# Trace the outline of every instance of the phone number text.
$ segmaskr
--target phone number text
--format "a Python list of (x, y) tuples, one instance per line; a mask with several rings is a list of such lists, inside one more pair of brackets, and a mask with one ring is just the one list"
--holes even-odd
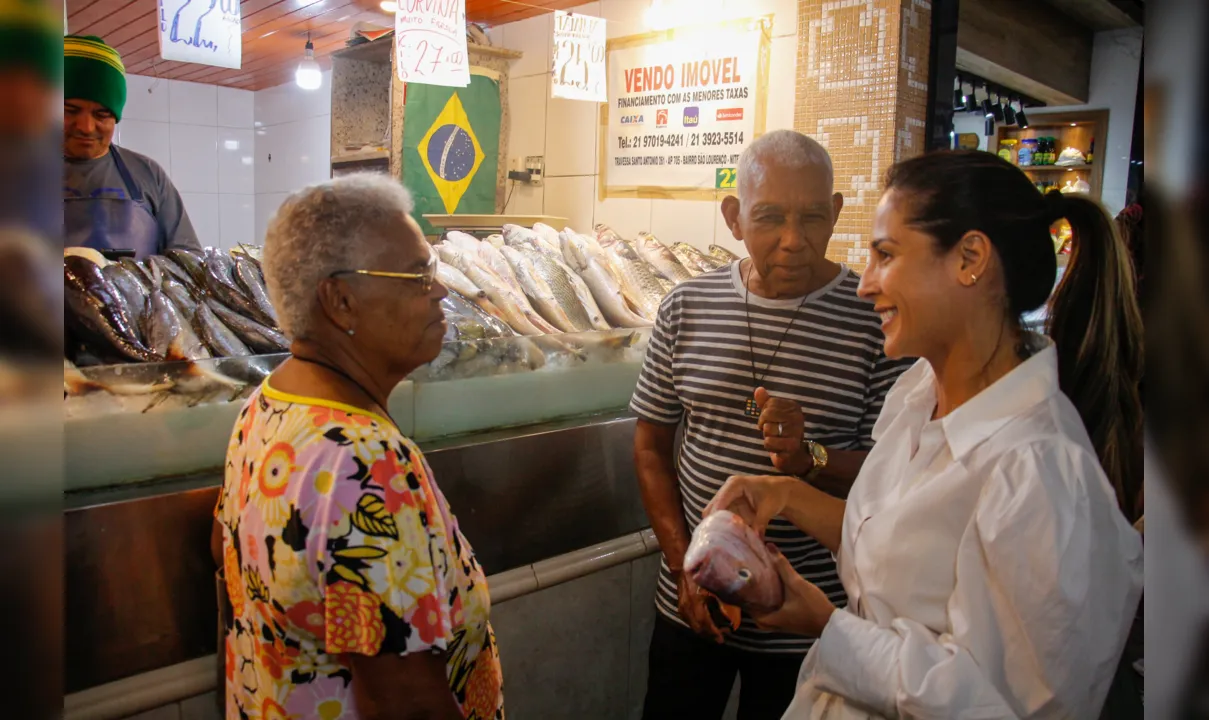
[(713, 147), (743, 145), (745, 138), (744, 132), (733, 132), (672, 133), (628, 136), (618, 136), (617, 141), (617, 147), (621, 150), (642, 149), (672, 147)]

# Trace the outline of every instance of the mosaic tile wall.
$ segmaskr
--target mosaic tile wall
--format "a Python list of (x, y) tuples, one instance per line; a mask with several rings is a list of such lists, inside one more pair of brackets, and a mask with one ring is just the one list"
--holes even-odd
[(344, 154), (346, 145), (361, 146), (365, 145), (388, 144), (389, 98), (391, 65), (341, 58), (333, 59), (332, 80), (332, 106), (339, 111), (332, 113), (331, 130), (331, 150), (333, 155)]
[(865, 268), (872, 222), (884, 174), (892, 163), (923, 152), (931, 10), (930, 0), (798, 0), (798, 52), (794, 128), (819, 140), (830, 152), (834, 164), (836, 189), (845, 196), (845, 206), (828, 250), (829, 258), (846, 262), (859, 272)]

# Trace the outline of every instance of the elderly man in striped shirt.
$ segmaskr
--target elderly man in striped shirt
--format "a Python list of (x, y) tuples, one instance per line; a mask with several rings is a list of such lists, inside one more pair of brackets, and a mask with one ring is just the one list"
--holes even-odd
[[(687, 717), (720, 718), (737, 675), (741, 682), (739, 720), (779, 719), (793, 697), (799, 666), (813, 639), (760, 631), (746, 614), (736, 632), (723, 632), (706, 599), (683, 571), (684, 553), (704, 508), (730, 475), (791, 474), (839, 496), (846, 494), (872, 444), (871, 432), (888, 389), (907, 364), (883, 356), (881, 324), (870, 303), (857, 297), (858, 275), (844, 265), (826, 259), (825, 252), (844, 201), (834, 190), (832, 164), (828, 152), (811, 137), (782, 129), (760, 137), (742, 154), (738, 171), (738, 196), (724, 199), (721, 211), (734, 237), (744, 243), (751, 257), (678, 285), (662, 303), (630, 409), (638, 415), (634, 458), (645, 506), (663, 551), (644, 715), (647, 720)], [(784, 520), (773, 520), (766, 538), (777, 545), (796, 569), (840, 606), (846, 602), (831, 553)], [(683, 440), (677, 453), (674, 438), (683, 424)]]

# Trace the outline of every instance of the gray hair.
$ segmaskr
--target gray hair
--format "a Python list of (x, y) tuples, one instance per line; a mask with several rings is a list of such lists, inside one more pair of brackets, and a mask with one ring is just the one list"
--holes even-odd
[(284, 333), (292, 339), (304, 338), (315, 329), (311, 325), (318, 302), (316, 291), (321, 281), (336, 271), (364, 268), (384, 245), (398, 237), (401, 225), (414, 208), (410, 192), (397, 181), (378, 173), (356, 173), (309, 186), (289, 196), (276, 212), (267, 229), (264, 246), (263, 265), (267, 289)]
[(737, 172), (738, 193), (741, 199), (744, 193), (744, 188), (761, 179), (767, 165), (771, 163), (794, 169), (820, 168), (825, 171), (828, 185), (833, 187), (834, 177), (832, 161), (826, 148), (812, 138), (794, 130), (783, 129), (769, 132), (756, 139), (741, 155)]

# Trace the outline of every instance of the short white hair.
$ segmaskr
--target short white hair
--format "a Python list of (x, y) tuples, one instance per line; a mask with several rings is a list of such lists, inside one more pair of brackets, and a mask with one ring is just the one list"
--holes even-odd
[(411, 195), (403, 185), (385, 175), (374, 173), (355, 173), (307, 187), (289, 196), (276, 212), (267, 229), (264, 246), (263, 265), (267, 289), (284, 333), (292, 339), (306, 338), (314, 329), (311, 324), (317, 316), (318, 302), (317, 289), (321, 281), (336, 271), (365, 268), (382, 247), (398, 238), (406, 217), (414, 208)]
[(766, 133), (754, 141), (741, 155), (737, 172), (738, 193), (742, 200), (744, 188), (761, 179), (766, 168), (773, 164), (794, 169), (820, 168), (826, 173), (828, 186), (834, 188), (834, 175), (832, 161), (826, 148), (811, 137), (794, 130), (782, 129)]

